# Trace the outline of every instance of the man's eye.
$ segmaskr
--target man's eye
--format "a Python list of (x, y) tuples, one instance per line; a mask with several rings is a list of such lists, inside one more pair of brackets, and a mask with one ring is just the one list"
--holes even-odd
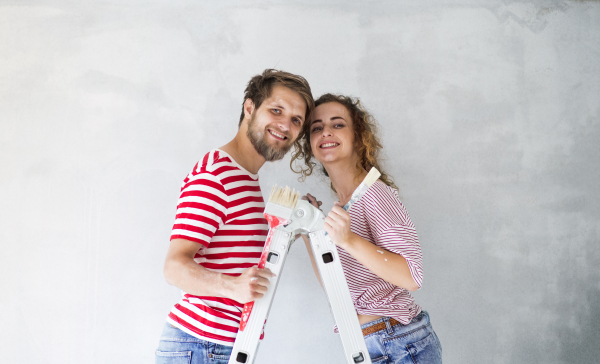
[(279, 114), (282, 112), (278, 109), (271, 109), (273, 113), (278, 114)]
[(301, 125), (302, 121), (300, 119), (296, 118), (294, 118), (293, 121), (295, 124), (300, 125)]

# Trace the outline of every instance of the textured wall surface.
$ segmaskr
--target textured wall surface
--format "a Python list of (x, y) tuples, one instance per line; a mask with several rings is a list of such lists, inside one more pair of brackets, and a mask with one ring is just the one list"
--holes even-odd
[[(162, 269), (180, 185), (186, 174), (205, 152), (228, 142), (235, 134), (245, 85), (250, 77), (271, 66), (300, 74), (309, 79), (315, 95), (335, 91), (360, 97), (381, 124), (387, 167), (398, 182), (403, 200), (417, 227), (424, 254), (425, 282), (415, 299), (428, 311), (443, 346), (445, 363), (594, 363), (600, 353), (600, 1), (246, 1), (105, 1), (101, 2), (0, 0), (0, 361), (6, 363), (151, 363), (167, 313), (181, 292), (164, 281)], [(283, 275), (256, 363), (344, 363), (325, 295), (313, 275), (303, 243), (294, 245)], [(299, 183), (288, 167), (289, 159), (267, 165), (260, 171), (262, 188), (284, 183), (318, 196), (329, 210), (334, 200), (322, 176)]]

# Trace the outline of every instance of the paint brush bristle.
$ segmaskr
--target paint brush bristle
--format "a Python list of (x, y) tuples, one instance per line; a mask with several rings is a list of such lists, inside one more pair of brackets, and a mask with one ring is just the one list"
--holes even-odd
[(364, 179), (362, 183), (369, 187), (381, 176), (381, 173), (374, 167), (372, 167), (367, 175)]
[(284, 189), (283, 187), (278, 188), (275, 185), (272, 189), (269, 199), (268, 203), (273, 203), (285, 207), (290, 208), (294, 208), (299, 198), (300, 192), (299, 191), (291, 190), (287, 185)]
[(300, 195), (299, 191), (292, 190), (288, 187), (282, 188), (284, 187), (277, 188), (275, 185), (272, 189), (267, 205), (264, 213), (269, 215), (276, 216), (280, 217), (284, 219), (289, 220), (298, 200)]

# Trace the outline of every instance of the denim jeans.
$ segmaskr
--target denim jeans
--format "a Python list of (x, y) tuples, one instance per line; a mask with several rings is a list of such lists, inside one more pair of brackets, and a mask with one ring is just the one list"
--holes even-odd
[(203, 340), (190, 335), (166, 323), (163, 329), (158, 349), (155, 354), (157, 364), (227, 364), (233, 347), (218, 344)]
[(422, 311), (408, 325), (398, 324), (392, 327), (389, 322), (389, 317), (380, 318), (362, 325), (361, 328), (365, 328), (381, 322), (386, 322), (386, 328), (365, 336), (365, 341), (373, 364), (419, 364), (423, 363), (432, 364), (442, 364), (442, 350), (440, 342), (431, 325), (429, 316), (426, 311)]

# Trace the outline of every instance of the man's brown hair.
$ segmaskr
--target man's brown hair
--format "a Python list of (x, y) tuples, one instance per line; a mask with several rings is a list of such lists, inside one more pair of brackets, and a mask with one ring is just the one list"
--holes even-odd
[[(306, 104), (306, 109), (304, 121), (307, 122), (314, 107), (314, 101), (309, 84), (303, 77), (286, 72), (273, 69), (265, 69), (261, 75), (256, 75), (250, 80), (245, 90), (244, 100), (242, 104), (242, 110), (238, 126), (240, 126), (245, 116), (244, 109), (244, 104), (247, 99), (251, 99), (256, 109), (258, 109), (264, 100), (269, 97), (275, 85), (282, 85), (298, 93), (304, 100)], [(300, 140), (301, 135), (296, 139)]]

